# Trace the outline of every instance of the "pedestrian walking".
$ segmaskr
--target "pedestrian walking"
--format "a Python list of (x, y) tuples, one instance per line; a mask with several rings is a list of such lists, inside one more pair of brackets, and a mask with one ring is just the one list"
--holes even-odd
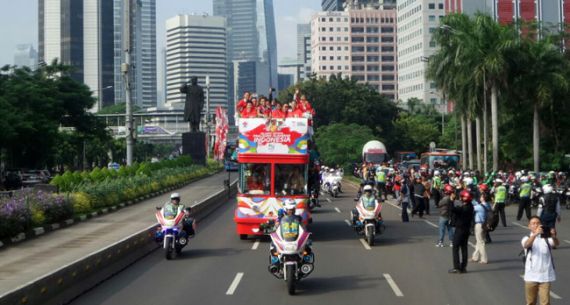
[(551, 283), (556, 280), (555, 268), (551, 249), (560, 245), (556, 235), (556, 229), (551, 227), (549, 231), (546, 231), (538, 216), (532, 216), (529, 222), (528, 227), (531, 232), (529, 236), (523, 237), (521, 243), (525, 253), (525, 270), (524, 274), (526, 305), (535, 305), (540, 298), (540, 305), (550, 305), (550, 291)]
[[(460, 192), (461, 206), (453, 206), (452, 210), (455, 228), (455, 230), (452, 250), (453, 256), (453, 269), (449, 269), (449, 273), (466, 273), (468, 254), (468, 241), (470, 234), (471, 223), (474, 216), (474, 211), (472, 202), (473, 198), (470, 192), (466, 190)], [(461, 259), (459, 253), (461, 250)]]
[(406, 178), (405, 177), (402, 181), (400, 191), (399, 202), (401, 206), (402, 210), (401, 214), (402, 222), (409, 222), (408, 209), (410, 202), (410, 195), (411, 191)]
[(415, 214), (419, 214), (419, 218), (423, 218), (425, 207), (424, 195), (425, 193), (425, 187), (421, 180), (420, 176), (419, 175), (414, 178), (416, 179), (415, 180), (413, 186), (413, 195), (415, 203), (415, 207), (412, 211), (412, 218)]
[(436, 247), (444, 247), (444, 242), (445, 232), (448, 231), (448, 238), (450, 242), (450, 246), (453, 247), (454, 229), (450, 219), (450, 215), (453, 205), (455, 198), (455, 193), (454, 189), (451, 185), (447, 184), (443, 187), (443, 191), (444, 197), (435, 205), (439, 210), (440, 214), (439, 219), (439, 238)]
[(491, 199), (489, 195), (483, 192), (480, 196), (480, 202), (473, 201), (474, 209), (474, 222), (475, 224), (474, 229), (476, 240), (476, 245), (475, 250), (472, 255), (471, 261), (476, 262), (483, 264), (488, 264), (488, 259), (485, 244), (485, 231), (484, 226), (487, 217), (487, 213), (491, 211), (491, 207), (489, 203)]

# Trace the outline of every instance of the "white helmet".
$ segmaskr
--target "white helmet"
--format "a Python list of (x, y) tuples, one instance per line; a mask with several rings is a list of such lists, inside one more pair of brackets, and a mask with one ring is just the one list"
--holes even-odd
[(366, 191), (364, 192), (368, 191), (372, 191), (372, 187), (369, 185), (365, 185), (363, 189), (363, 191)]
[(473, 183), (473, 179), (469, 177), (467, 177), (463, 179), (463, 182), (467, 185), (472, 185)]
[(330, 172), (332, 173), (336, 171), (335, 170), (334, 168), (330, 168), (329, 171)]
[(542, 187), (544, 194), (548, 194), (553, 192), (553, 187), (549, 184), (547, 184)]
[(171, 201), (173, 199), (179, 199), (180, 201), (180, 194), (178, 193), (172, 193), (170, 196)]
[(495, 183), (501, 183), (502, 185), (503, 181), (501, 179), (497, 179), (496, 178)]
[(518, 171), (515, 173), (515, 177), (518, 179), (521, 178), (522, 174), (520, 171)]
[(439, 176), (440, 175), (440, 171), (439, 170), (435, 170), (434, 172), (434, 176)]
[(523, 176), (519, 179), (521, 179), (521, 182), (525, 183), (529, 181), (527, 180), (529, 180), (527, 176)]
[(292, 199), (286, 199), (284, 202), (284, 206), (285, 210), (289, 210), (294, 209), (292, 210), (296, 209), (296, 202)]
[(463, 176), (466, 177), (470, 177), (470, 173), (467, 171), (465, 172), (464, 172)]

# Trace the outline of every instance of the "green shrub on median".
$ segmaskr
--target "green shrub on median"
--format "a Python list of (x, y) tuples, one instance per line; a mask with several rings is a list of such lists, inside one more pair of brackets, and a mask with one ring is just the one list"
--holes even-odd
[(63, 221), (72, 217), (90, 213), (98, 210), (134, 200), (170, 187), (178, 186), (192, 180), (217, 171), (221, 169), (222, 165), (215, 161), (209, 160), (206, 167), (197, 165), (192, 165), (189, 159), (183, 157), (176, 160), (170, 160), (158, 163), (142, 163), (132, 167), (124, 167), (118, 170), (97, 169), (87, 172), (67, 172), (54, 178), (52, 184), (57, 185), (64, 194), (51, 194), (29, 190), (18, 192), (13, 198), (0, 199), (0, 239), (9, 238), (36, 227)]

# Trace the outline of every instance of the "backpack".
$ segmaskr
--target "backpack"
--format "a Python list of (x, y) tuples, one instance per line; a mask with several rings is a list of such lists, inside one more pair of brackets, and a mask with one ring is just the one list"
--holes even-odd
[(531, 254), (532, 250), (532, 247), (528, 248), (530, 249), (525, 249), (521, 250), (521, 251), (518, 256), (521, 257), (522, 257), (523, 269), (526, 266), (527, 256)]
[(498, 225), (499, 219), (498, 214), (494, 209), (485, 207), (486, 214), (486, 218), (484, 223), (483, 225), (483, 229), (488, 232), (491, 232), (495, 230)]

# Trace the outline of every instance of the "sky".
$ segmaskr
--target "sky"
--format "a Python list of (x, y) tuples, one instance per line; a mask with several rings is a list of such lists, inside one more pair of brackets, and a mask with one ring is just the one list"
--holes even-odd
[[(37, 51), (37, 6), (38, 0), (0, 0), (0, 66), (13, 63), (14, 52), (17, 44), (33, 44)], [(278, 54), (279, 60), (286, 58), (296, 58), (296, 24), (309, 22), (311, 15), (320, 9), (321, 0), (274, 0)], [(165, 21), (169, 18), (179, 14), (204, 13), (212, 14), (212, 0), (157, 0), (157, 56), (160, 57), (160, 51), (165, 43)]]

